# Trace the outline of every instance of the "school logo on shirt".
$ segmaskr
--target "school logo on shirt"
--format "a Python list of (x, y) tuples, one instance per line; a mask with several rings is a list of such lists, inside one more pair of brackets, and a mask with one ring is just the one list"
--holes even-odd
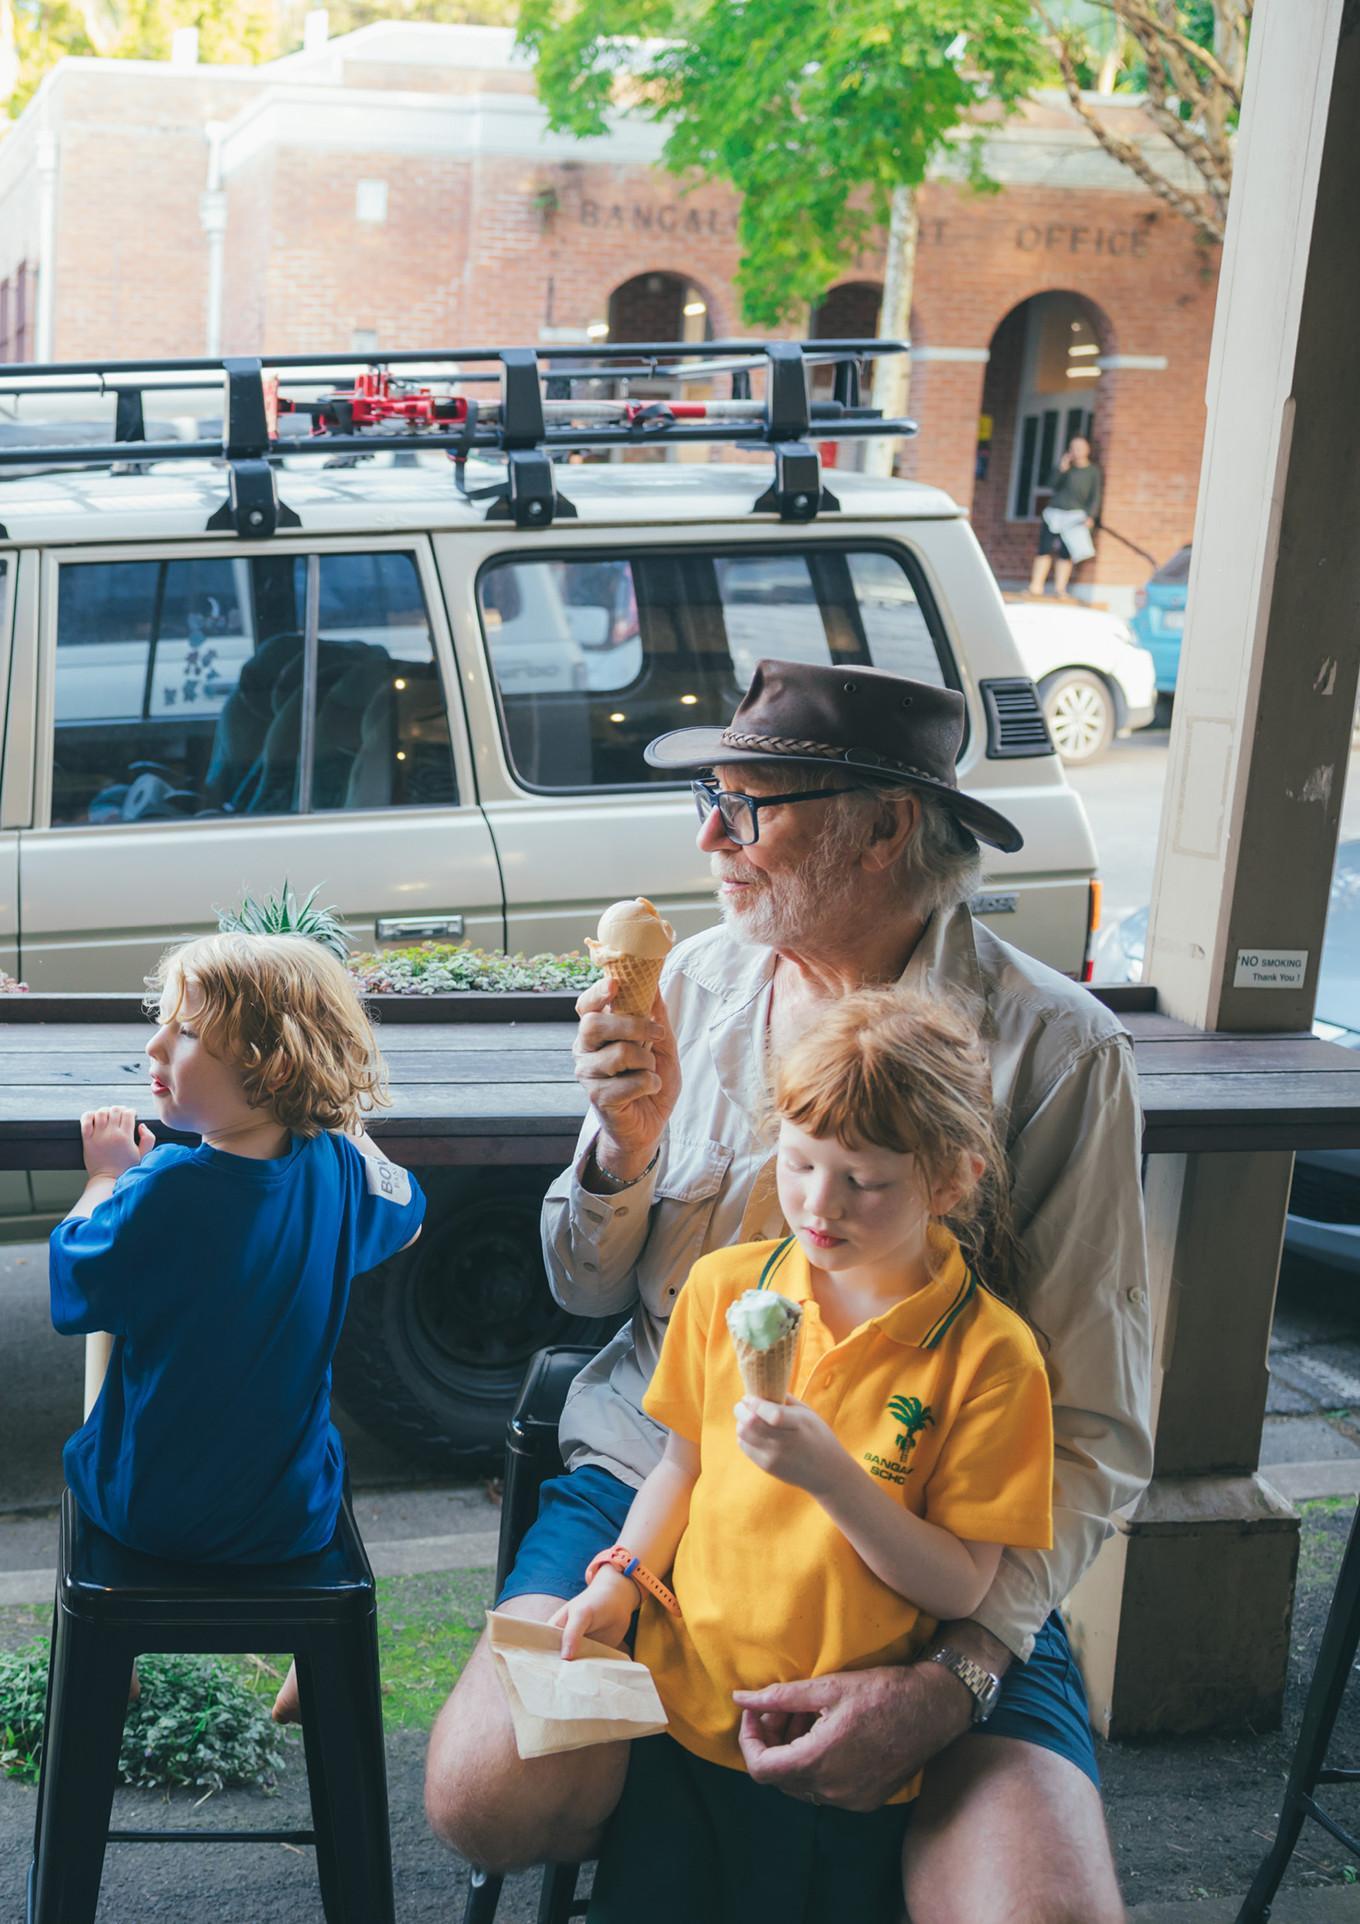
[(932, 1409), (917, 1397), (897, 1395), (885, 1406), (899, 1430), (895, 1438), (896, 1460), (866, 1451), (863, 1456), (871, 1474), (880, 1479), (901, 1485), (911, 1472), (910, 1457), (923, 1430), (935, 1424)]

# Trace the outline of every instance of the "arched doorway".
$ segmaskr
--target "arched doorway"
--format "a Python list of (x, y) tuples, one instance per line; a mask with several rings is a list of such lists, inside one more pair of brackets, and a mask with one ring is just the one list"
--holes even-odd
[(692, 281), (674, 272), (656, 271), (634, 276), (614, 289), (607, 302), (607, 338), (612, 342), (703, 342), (713, 338), (709, 302), (705, 293)]
[[(813, 340), (844, 340), (873, 338), (878, 335), (883, 288), (880, 282), (856, 281), (840, 283), (830, 289), (812, 310), (809, 319), (809, 338)], [(849, 439), (821, 443), (823, 456), (829, 465), (855, 470), (863, 469), (865, 443)], [(830, 398), (834, 386), (834, 371), (830, 366), (812, 369), (811, 390), (814, 398)]]
[(1055, 290), (1036, 294), (1012, 309), (994, 331), (983, 389), (972, 516), (975, 530), (1003, 586), (1027, 580), (1041, 513), (1056, 480), (1058, 460), (1074, 435), (1085, 435), (1099, 458), (1101, 359), (1113, 350), (1110, 324), (1095, 305), (1075, 291)]
[(845, 282), (831, 288), (810, 314), (810, 338), (827, 340), (872, 338), (878, 334), (878, 319), (882, 298), (882, 284), (875, 282)]
[[(704, 343), (714, 338), (711, 304), (705, 291), (684, 275), (666, 271), (652, 271), (632, 277), (615, 288), (608, 297), (606, 322), (590, 328), (592, 336), (614, 343)], [(681, 385), (660, 375), (642, 376), (627, 372), (628, 362), (620, 363), (620, 381), (600, 386), (596, 392), (642, 401), (676, 399)], [(611, 450), (606, 458), (628, 462), (706, 458), (710, 450), (700, 443), (626, 447)], [(709, 382), (694, 380), (684, 382), (684, 394), (694, 399), (704, 398), (713, 390)]]

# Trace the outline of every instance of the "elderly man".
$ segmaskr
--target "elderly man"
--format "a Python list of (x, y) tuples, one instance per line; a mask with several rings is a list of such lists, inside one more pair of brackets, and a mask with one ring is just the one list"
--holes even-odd
[[(928, 1767), (905, 1847), (905, 1894), (912, 1924), (1111, 1924), (1123, 1916), (1103, 1819), (1085, 1701), (1056, 1609), (1151, 1470), (1147, 1420), (1149, 1372), (1136, 1090), (1130, 1047), (1117, 1022), (1090, 995), (975, 924), (966, 905), (978, 882), (978, 839), (1008, 851), (1021, 846), (1013, 825), (955, 785), (963, 698), (880, 672), (762, 661), (729, 728), (687, 729), (658, 739), (646, 752), (654, 767), (713, 769), (694, 789), (724, 922), (673, 951), (651, 1019), (613, 1015), (602, 983), (579, 999), (578, 1076), (592, 1103), (575, 1161), (545, 1198), (544, 1247), (554, 1295), (575, 1314), (601, 1316), (632, 1308), (632, 1321), (576, 1379), (561, 1425), (568, 1475), (551, 1484), (504, 1593), (503, 1608), (543, 1621), (581, 1588), (587, 1561), (615, 1542), (634, 1490), (659, 1456), (664, 1436), (640, 1408), (671, 1309), (693, 1262), (709, 1248), (782, 1234), (764, 1118), (770, 1061), (829, 1001), (865, 984), (894, 982), (965, 1001), (983, 1030), (1010, 1167), (1027, 1311), (1048, 1339), (1056, 1445), (1053, 1551), (1009, 1551), (975, 1621), (943, 1625), (921, 1662), (772, 1686), (743, 1702), (741, 1746), (751, 1775), (794, 1796), (860, 1810), (878, 1807), (924, 1763)], [(627, 1773), (625, 1744), (521, 1763), (487, 1655), (479, 1645), (431, 1737), (426, 1806), (437, 1832), (477, 1861), (498, 1867), (592, 1855)]]

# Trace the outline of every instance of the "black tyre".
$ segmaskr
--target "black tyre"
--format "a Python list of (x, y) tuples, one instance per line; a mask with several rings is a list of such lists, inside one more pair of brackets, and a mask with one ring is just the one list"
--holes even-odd
[(551, 1343), (600, 1344), (617, 1328), (621, 1318), (597, 1320), (571, 1316), (552, 1301), (541, 1259), (539, 1222), (542, 1197), (554, 1171), (477, 1169), (420, 1171), (429, 1202), (424, 1231), (415, 1246), (355, 1281), (333, 1372), (336, 1401), (377, 1438), (427, 1464), (473, 1468), (498, 1462), (503, 1452), (505, 1427), (528, 1360), (538, 1348)]

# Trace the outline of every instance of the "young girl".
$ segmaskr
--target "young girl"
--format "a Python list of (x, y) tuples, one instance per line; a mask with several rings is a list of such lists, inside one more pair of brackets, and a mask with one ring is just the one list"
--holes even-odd
[(272, 1563), (323, 1549), (334, 1534), (344, 1481), (343, 1446), (329, 1415), (331, 1365), (353, 1279), (416, 1239), (424, 1212), (424, 1196), (406, 1173), (385, 1160), (361, 1127), (363, 1110), (385, 1100), (382, 1062), (354, 985), (339, 962), (307, 937), (231, 934), (193, 940), (167, 955), (157, 973), (160, 1023), (146, 1048), (156, 1114), (168, 1127), (202, 1137), (199, 1146), (159, 1145), (130, 1108), (100, 1109), (81, 1117), (87, 1188), (50, 1241), (51, 1316), (60, 1333), (112, 1332), (114, 1346), (100, 1396), (63, 1451), (66, 1480), (87, 1518), (131, 1548), (170, 1558), (235, 1563)]
[[(914, 1779), (885, 1809), (864, 1814), (797, 1801), (745, 1776), (732, 1691), (916, 1658), (941, 1621), (968, 1617), (989, 1589), (1004, 1547), (1047, 1547), (1051, 1539), (1052, 1426), (1049, 1390), (1037, 1342), (1019, 1314), (982, 1285), (971, 1264), (984, 1249), (1005, 1250), (1004, 1162), (992, 1129), (988, 1059), (970, 1023), (941, 1003), (889, 989), (847, 996), (794, 1047), (777, 1071), (778, 1193), (791, 1237), (714, 1252), (697, 1262), (675, 1307), (644, 1408), (671, 1431), (664, 1456), (632, 1504), (614, 1565), (595, 1559), (584, 1591), (557, 1614), (567, 1658), (586, 1634), (620, 1645), (641, 1598), (635, 1653), (652, 1671), (669, 1719), (669, 1733), (633, 1744), (625, 1793), (607, 1834), (589, 1915), (592, 1924), (623, 1924), (644, 1887), (652, 1919), (893, 1919), (900, 1915), (899, 1857)], [(748, 1289), (778, 1292), (802, 1310), (792, 1397), (781, 1405), (744, 1395), (725, 1311)], [(668, 1572), (676, 1609), (656, 1599)], [(616, 1568), (637, 1558), (640, 1582)]]

